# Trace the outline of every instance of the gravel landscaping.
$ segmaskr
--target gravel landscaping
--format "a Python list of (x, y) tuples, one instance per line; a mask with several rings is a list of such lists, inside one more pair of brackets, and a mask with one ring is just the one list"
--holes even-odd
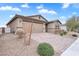
[(36, 55), (34, 56), (38, 55), (36, 52), (37, 47), (39, 43), (37, 41), (33, 40), (31, 40), (31, 42), (30, 46), (28, 46), (25, 44), (23, 39), (17, 39), (17, 37), (13, 34), (7, 34), (3, 35), (0, 39), (0, 55), (6, 56), (10, 55), (8, 56), (31, 56)]
[(60, 55), (62, 54), (60, 53), (62, 53), (77, 39), (72, 37), (66, 36), (62, 36), (49, 33), (33, 33), (32, 35), (31, 42), (29, 46), (26, 45), (26, 42), (24, 42), (24, 39), (17, 39), (16, 35), (12, 34), (5, 34), (0, 37), (0, 55), (4, 55), (2, 56), (6, 55), (5, 56), (9, 55), (14, 56), (38, 56), (37, 51), (37, 47), (39, 43), (46, 42), (50, 44), (54, 47), (55, 52), (55, 56)]

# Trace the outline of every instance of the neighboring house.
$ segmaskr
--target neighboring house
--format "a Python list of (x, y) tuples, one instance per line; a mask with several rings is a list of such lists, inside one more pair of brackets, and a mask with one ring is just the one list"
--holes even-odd
[(5, 32), (5, 28), (1, 27), (0, 30), (0, 34), (6, 33)]
[[(58, 31), (61, 23), (59, 20), (53, 21), (52, 22), (49, 22), (42, 16), (41, 15), (33, 15), (33, 16), (22, 16), (22, 15), (16, 15), (12, 18), (12, 20), (11, 20), (7, 23), (7, 27), (9, 27), (11, 29), (11, 32), (15, 32), (18, 28), (23, 28), (25, 32), (29, 32), (32, 25), (32, 31), (33, 33), (48, 32), (52, 31), (53, 32), (53, 30), (58, 29)], [(49, 27), (56, 26), (54, 28), (50, 30)], [(52, 24), (52, 25), (49, 25)], [(57, 27), (58, 26), (58, 27)], [(56, 27), (57, 27), (57, 28)]]
[(67, 31), (67, 27), (66, 24), (62, 24), (61, 26), (61, 30)]
[(51, 21), (47, 23), (47, 29), (48, 27), (47, 31), (51, 33), (53, 32), (54, 33), (59, 33), (60, 31), (61, 22), (58, 20), (53, 20), (55, 21)]

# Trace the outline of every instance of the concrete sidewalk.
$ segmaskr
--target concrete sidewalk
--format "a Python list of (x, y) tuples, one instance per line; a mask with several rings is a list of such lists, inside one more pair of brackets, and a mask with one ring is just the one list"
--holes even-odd
[(79, 37), (67, 50), (63, 53), (62, 52), (61, 56), (79, 56)]

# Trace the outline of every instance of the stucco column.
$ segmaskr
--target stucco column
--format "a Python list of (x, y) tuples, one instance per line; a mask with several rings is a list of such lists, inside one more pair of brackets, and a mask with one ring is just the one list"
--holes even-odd
[(45, 23), (44, 22), (43, 27), (43, 32), (47, 31), (46, 30), (45, 26), (46, 27)]

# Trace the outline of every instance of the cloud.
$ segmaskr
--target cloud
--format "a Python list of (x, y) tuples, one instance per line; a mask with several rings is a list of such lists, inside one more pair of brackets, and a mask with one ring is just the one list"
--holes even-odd
[(68, 8), (70, 5), (70, 3), (64, 3), (62, 7), (63, 8)]
[(44, 14), (46, 14), (57, 15), (57, 12), (53, 10), (50, 10), (46, 8), (45, 9), (43, 5), (40, 5), (36, 7), (39, 13)]
[(29, 8), (31, 7), (27, 4), (23, 4), (22, 6), (21, 4), (21, 7), (25, 8)]
[(48, 10), (48, 13), (52, 14), (53, 16), (53, 14), (56, 15), (58, 13), (56, 11), (52, 10)]
[(35, 8), (39, 9), (43, 9), (45, 7), (42, 5), (40, 5)]
[(11, 18), (15, 15), (11, 15), (9, 17)]
[(45, 9), (41, 9), (37, 11), (40, 13), (47, 14), (56, 15), (58, 13), (56, 11), (52, 10)]
[(5, 11), (17, 11), (21, 12), (21, 10), (19, 8), (10, 6), (2, 6), (1, 5), (0, 10)]
[(72, 15), (76, 15), (77, 13), (78, 12), (73, 12)]
[(61, 16), (60, 19), (65, 19), (66, 17), (65, 16)]
[(0, 27), (6, 27), (6, 25), (0, 25)]

